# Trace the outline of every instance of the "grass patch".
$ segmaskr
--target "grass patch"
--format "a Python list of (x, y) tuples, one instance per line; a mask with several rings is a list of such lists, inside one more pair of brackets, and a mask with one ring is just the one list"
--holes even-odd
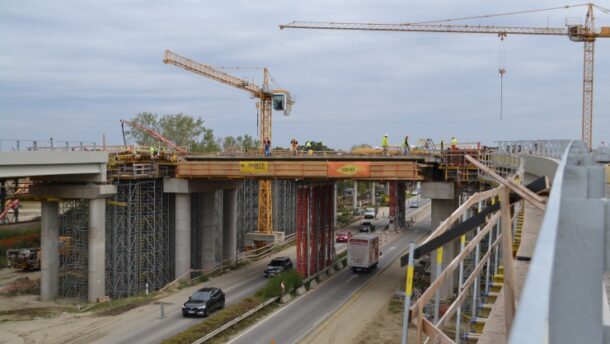
[(104, 316), (113, 315), (117, 315), (137, 307), (148, 304), (156, 300), (157, 295), (153, 294), (147, 295), (142, 295), (125, 298), (121, 298), (98, 304), (87, 310), (92, 311), (95, 315)]
[(337, 261), (341, 260), (347, 256), (347, 250), (346, 250), (342, 252), (338, 254), (337, 253), (335, 260)]
[(392, 297), (388, 305), (388, 311), (394, 314), (401, 313), (404, 311), (404, 301), (402, 298), (394, 297)]
[(185, 344), (193, 342), (209, 333), (264, 302), (264, 298), (260, 295), (255, 295), (247, 298), (236, 304), (229, 306), (224, 309), (217, 312), (208, 318), (206, 321), (202, 321), (183, 332), (173, 337), (163, 340), (161, 344)]
[(285, 286), (285, 290), (288, 291), (294, 290), (299, 287), (303, 285), (303, 278), (300, 273), (293, 269), (282, 272), (279, 274), (268, 280), (265, 287), (258, 292), (266, 299), (281, 296), (281, 282), (283, 281)]

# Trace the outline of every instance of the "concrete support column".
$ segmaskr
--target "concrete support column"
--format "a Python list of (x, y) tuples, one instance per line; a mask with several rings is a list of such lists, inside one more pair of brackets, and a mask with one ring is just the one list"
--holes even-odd
[[(437, 228), (450, 214), (458, 208), (458, 201), (455, 199), (431, 199), (431, 229), (433, 230)], [(456, 256), (459, 250), (459, 240), (455, 240), (443, 246), (442, 264), (442, 268), (445, 268)], [(440, 289), (440, 295), (442, 299), (449, 297), (452, 293), (455, 285), (454, 278), (448, 278)], [(431, 275), (433, 281), (437, 278), (437, 254), (433, 253), (431, 260)]]
[(376, 204), (376, 182), (371, 182), (371, 205), (375, 206)]
[(355, 210), (358, 206), (358, 181), (356, 180), (354, 180), (353, 185), (353, 206)]
[(41, 252), (42, 256), (41, 263), (41, 301), (48, 301), (58, 298), (59, 280), (59, 251), (58, 247), (59, 233), (59, 211), (58, 202), (41, 201)]
[(223, 191), (223, 237), (223, 260), (235, 264), (237, 245), (237, 189), (228, 189)]
[(215, 244), (214, 240), (215, 206), (215, 191), (207, 191), (202, 193), (202, 199), (203, 215), (201, 218), (202, 223), (201, 224), (201, 265), (202, 269), (207, 270), (214, 266), (215, 262)]
[(105, 198), (89, 199), (89, 241), (88, 246), (89, 250), (88, 255), (88, 298), (89, 302), (95, 302), (100, 297), (105, 296), (105, 216), (106, 202)]
[(191, 194), (187, 193), (176, 193), (175, 198), (175, 279), (187, 273), (191, 268)]

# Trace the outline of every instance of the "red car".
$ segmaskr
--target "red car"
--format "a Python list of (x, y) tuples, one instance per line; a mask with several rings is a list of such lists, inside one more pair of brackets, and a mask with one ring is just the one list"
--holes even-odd
[(351, 231), (342, 231), (337, 233), (336, 242), (348, 242), (349, 238), (351, 238), (353, 235)]

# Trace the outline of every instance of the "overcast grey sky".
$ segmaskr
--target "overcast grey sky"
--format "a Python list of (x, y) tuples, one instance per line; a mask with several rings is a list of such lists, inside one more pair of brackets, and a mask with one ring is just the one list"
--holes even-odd
[[(347, 148), (360, 143), (379, 145), (383, 133), (388, 133), (392, 144), (407, 134), (413, 139), (429, 137), (437, 141), (455, 135), (461, 142), (518, 139), (579, 138), (582, 107), (583, 45), (562, 37), (532, 36), (509, 36), (504, 42), (504, 120), (499, 119), (500, 83), (498, 72), (501, 44), (495, 35), (434, 33), (405, 33), (281, 30), (277, 26), (294, 20), (399, 23), (479, 15), (569, 5), (559, 1), (468, 1), (328, 0), (305, 1), (283, 0), (198, 1), (118, 0), (93, 1), (57, 0), (35, 1), (3, 1), (0, 10), (0, 139), (42, 139), (99, 141), (104, 133), (108, 143), (122, 143), (119, 120), (146, 111), (162, 114), (180, 112), (201, 117), (217, 136), (257, 135), (255, 103), (247, 93), (162, 63), (165, 48), (203, 63), (219, 66), (267, 67), (280, 86), (292, 92), (297, 100), (290, 118), (274, 112), (273, 145), (288, 146), (291, 138), (321, 141), (332, 147)], [(610, 39), (599, 39), (596, 45), (594, 122), (594, 145), (610, 137)], [(462, 22), (466, 24), (563, 27), (567, 17), (585, 19), (585, 7), (572, 9)], [(226, 69), (236, 76), (261, 79), (261, 69)], [(610, 26), (610, 15), (597, 11), (597, 26)], [(609, 0), (597, 4), (610, 9)]]

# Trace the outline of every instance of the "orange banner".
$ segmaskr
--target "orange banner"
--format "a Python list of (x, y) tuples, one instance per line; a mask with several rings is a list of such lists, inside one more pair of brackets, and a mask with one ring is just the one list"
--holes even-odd
[(370, 177), (370, 162), (327, 162), (327, 173), (329, 177)]

